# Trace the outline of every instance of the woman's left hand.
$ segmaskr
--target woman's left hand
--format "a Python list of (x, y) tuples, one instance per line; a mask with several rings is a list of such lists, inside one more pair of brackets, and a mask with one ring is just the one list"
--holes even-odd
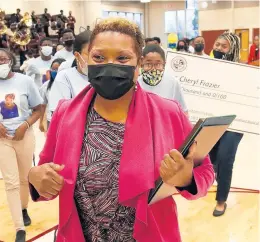
[(196, 143), (194, 143), (191, 147), (189, 151), (189, 153), (185, 160), (181, 153), (176, 150), (171, 150), (170, 153), (164, 156), (164, 160), (161, 162), (160, 171), (160, 175), (164, 183), (165, 183), (172, 186), (179, 187), (185, 187), (190, 185), (192, 181), (193, 177), (193, 159), (196, 149)]
[(15, 133), (13, 140), (18, 141), (24, 140), (23, 139), (25, 134), (28, 128), (28, 127), (24, 122), (23, 124), (19, 126)]

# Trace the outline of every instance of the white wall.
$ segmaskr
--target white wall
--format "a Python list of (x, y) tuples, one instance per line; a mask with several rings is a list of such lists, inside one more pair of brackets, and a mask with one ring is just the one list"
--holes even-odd
[(141, 13), (142, 15), (142, 30), (145, 31), (145, 22), (144, 24), (145, 18), (144, 16), (145, 12), (145, 5), (139, 2), (132, 3), (130, 2), (122, 1), (124, 2), (112, 1), (103, 1), (102, 4), (102, 11), (113, 11), (126, 12), (137, 13)]
[[(250, 43), (252, 40), (252, 28), (260, 28), (259, 17), (260, 16), (259, 7), (252, 7), (248, 8), (235, 8), (234, 10), (230, 9), (209, 10), (207, 11), (199, 11), (199, 31), (211, 30), (230, 29), (228, 30), (243, 29), (250, 29), (249, 38), (250, 36)], [(231, 12), (234, 11), (234, 13)]]
[(185, 3), (180, 1), (175, 1), (173, 2), (152, 2), (148, 4), (148, 15), (149, 25), (148, 32), (146, 37), (153, 37), (157, 36), (161, 38), (162, 43), (165, 48), (167, 44), (167, 34), (165, 34), (165, 12), (168, 11), (182, 10), (185, 9)]

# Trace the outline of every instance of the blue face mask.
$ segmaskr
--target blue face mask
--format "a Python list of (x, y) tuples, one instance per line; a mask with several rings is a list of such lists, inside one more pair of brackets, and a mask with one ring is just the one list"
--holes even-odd
[(51, 71), (50, 73), (52, 78), (55, 79), (57, 75), (57, 71)]

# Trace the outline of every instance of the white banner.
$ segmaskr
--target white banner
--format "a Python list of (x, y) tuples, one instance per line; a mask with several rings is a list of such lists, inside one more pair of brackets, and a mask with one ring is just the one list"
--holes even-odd
[(260, 173), (260, 134), (260, 69), (255, 67), (203, 57), (182, 53), (168, 51), (165, 72), (165, 78), (175, 77), (180, 82), (188, 108), (191, 122), (194, 123), (200, 118), (204, 118), (212, 116), (231, 115), (236, 114), (237, 118), (229, 128), (234, 131), (244, 133), (244, 136), (239, 146), (235, 164), (232, 186), (240, 188), (260, 190), (260, 183), (258, 178)]

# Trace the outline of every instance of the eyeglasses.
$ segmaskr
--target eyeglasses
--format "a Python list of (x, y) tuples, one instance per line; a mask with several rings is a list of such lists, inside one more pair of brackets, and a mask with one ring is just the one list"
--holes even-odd
[(164, 68), (164, 64), (162, 63), (158, 63), (154, 64), (150, 63), (145, 63), (144, 65), (143, 63), (143, 68), (147, 70), (156, 69), (163, 69)]
[(6, 64), (10, 62), (11, 60), (7, 58), (1, 58), (0, 56), (0, 63), (2, 64)]

